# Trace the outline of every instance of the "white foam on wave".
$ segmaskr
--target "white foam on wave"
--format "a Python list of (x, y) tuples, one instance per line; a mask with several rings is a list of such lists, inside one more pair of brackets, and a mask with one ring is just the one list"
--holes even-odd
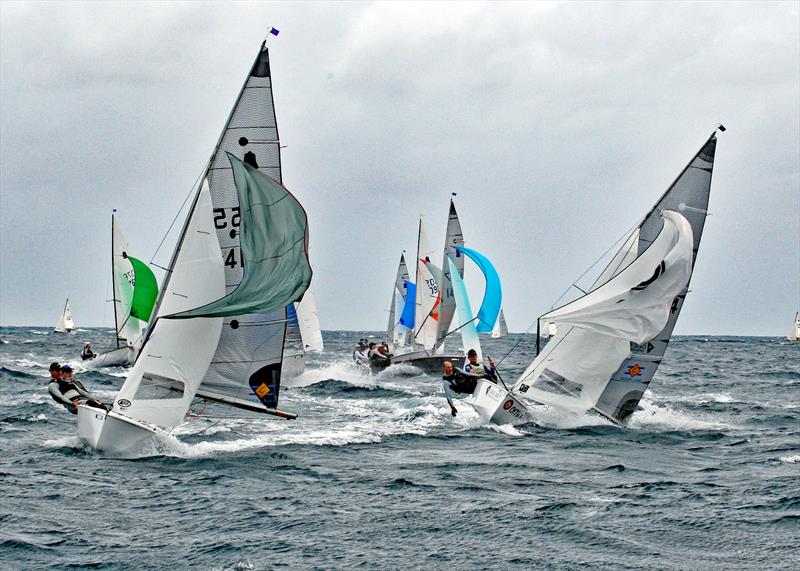
[(39, 413), (38, 415), (34, 415), (27, 418), (26, 417), (26, 421), (31, 422), (45, 422), (49, 419), (48, 418), (44, 413)]
[(667, 406), (659, 406), (648, 400), (643, 399), (640, 403), (640, 409), (634, 412), (627, 424), (628, 428), (641, 429), (664, 429), (670, 431), (719, 430), (734, 428), (733, 425), (721, 421), (711, 416), (698, 417)]
[(785, 463), (793, 464), (798, 463), (800, 463), (800, 454), (796, 455), (784, 456), (779, 457), (779, 461)]
[(46, 440), (42, 443), (42, 447), (55, 449), (60, 448), (66, 448), (79, 449), (83, 447), (83, 446), (80, 440), (77, 436), (73, 435), (74, 436), (63, 436), (58, 438)]

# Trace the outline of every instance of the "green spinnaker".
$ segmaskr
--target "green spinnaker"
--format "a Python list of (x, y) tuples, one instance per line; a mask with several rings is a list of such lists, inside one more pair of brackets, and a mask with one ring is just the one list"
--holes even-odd
[(241, 220), (240, 227), (240, 244), (243, 263), (243, 278), (235, 290), (218, 300), (197, 308), (164, 317), (171, 318), (224, 317), (267, 312), (300, 300), (310, 284), (312, 273), (307, 254), (308, 236), (307, 217), (303, 208), (293, 195), (275, 180), (240, 160), (230, 153), (226, 153), (232, 166), (239, 202)]
[(158, 287), (156, 279), (153, 273), (147, 265), (141, 261), (131, 256), (126, 257), (134, 268), (134, 288), (131, 306), (130, 315), (145, 322), (149, 322), (158, 294)]

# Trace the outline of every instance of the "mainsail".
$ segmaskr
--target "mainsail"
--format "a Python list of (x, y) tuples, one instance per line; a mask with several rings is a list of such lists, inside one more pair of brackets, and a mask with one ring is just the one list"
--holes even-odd
[(406, 305), (409, 291), (408, 286), (410, 278), (403, 253), (401, 256), (396, 275), (389, 312), (390, 313), (387, 328), (387, 337), (396, 346), (401, 346), (406, 345), (413, 326), (413, 313), (412, 316), (412, 322), (410, 326), (405, 325), (402, 319), (405, 305)]
[(324, 350), (324, 346), (318, 314), (314, 293), (312, 289), (308, 289), (301, 301), (294, 304), (304, 351), (308, 353), (320, 353)]
[(312, 278), (307, 258), (308, 240), (306, 218), (301, 205), (280, 183), (280, 150), (272, 94), (268, 49), (263, 43), (222, 133), (176, 249), (156, 310), (156, 319), (149, 329), (147, 342), (113, 407), (125, 414), (163, 426), (179, 424), (195, 394), (259, 411), (277, 406), (288, 305), (301, 299)]
[(464, 239), (459, 219), (453, 200), (451, 199), (449, 207), (446, 235), (442, 260), (442, 278), (440, 286), (441, 299), (437, 331), (437, 344), (442, 344), (448, 332), (456, 310), (456, 299), (453, 284), (454, 278), (451, 273), (449, 260), (453, 260), (453, 266), (461, 279), (464, 275), (464, 258), (461, 253), (460, 248), (464, 246)]
[[(716, 145), (715, 131), (627, 239), (585, 296), (540, 317), (539, 324), (553, 333), (549, 342), (512, 389), (516, 394), (572, 410), (593, 410), (615, 421), (622, 421), (634, 411), (662, 359), (684, 301), (701, 238), (707, 211)], [(668, 302), (666, 315), (661, 312), (659, 301), (640, 313), (631, 313), (618, 322), (613, 315), (625, 315), (626, 308), (592, 304), (614, 288), (631, 286), (629, 276), (649, 275), (631, 288), (629, 296), (644, 298), (652, 296), (675, 275), (676, 269), (670, 273), (665, 255), (661, 262), (648, 268), (641, 265), (655, 255), (654, 245), (663, 243), (674, 224), (680, 234), (691, 236), (688, 262), (680, 262), (689, 269), (684, 284), (677, 281), (663, 293)], [(607, 319), (614, 323), (603, 325)], [(685, 243), (683, 236), (678, 242)]]
[(508, 329), (504, 314), (502, 308), (501, 308), (499, 316), (491, 333), (491, 338), (499, 338), (504, 337), (508, 335)]
[(796, 314), (793, 326), (790, 332), (787, 337), (787, 340), (792, 341), (798, 341), (800, 338), (800, 312), (796, 313)]
[(62, 314), (54, 329), (55, 332), (66, 333), (72, 332), (75, 328), (70, 306), (69, 300), (67, 297)]
[(414, 343), (423, 347), (428, 350), (433, 350), (437, 343), (438, 323), (441, 297), (438, 284), (441, 278), (441, 271), (432, 264), (434, 253), (428, 241), (422, 220), (420, 219), (418, 240), (415, 303), (414, 332)]

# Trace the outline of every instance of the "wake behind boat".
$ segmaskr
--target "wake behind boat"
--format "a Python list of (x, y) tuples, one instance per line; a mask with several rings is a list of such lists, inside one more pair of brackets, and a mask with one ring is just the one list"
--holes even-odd
[[(717, 139), (715, 131), (658, 201), (627, 238), (620, 249), (584, 295), (539, 317), (537, 321), (537, 356), (509, 391), (486, 381), (478, 382), (470, 403), (485, 421), (497, 424), (520, 424), (534, 420), (536, 407), (544, 405), (566, 413), (595, 413), (614, 423), (622, 423), (633, 413), (663, 358), (686, 296), (706, 218)], [(547, 344), (540, 350), (543, 327), (552, 333)]]
[(301, 300), (313, 277), (308, 258), (307, 216), (300, 202), (279, 183), (280, 152), (272, 96), (269, 54), (264, 41), (200, 182), (174, 251), (139, 357), (108, 412), (82, 405), (78, 407), (78, 436), (87, 446), (108, 456), (131, 457), (148, 451), (182, 422), (195, 396), (251, 411), (287, 418), (297, 416), (277, 410), (282, 370), (282, 357), (287, 329), (287, 307)]

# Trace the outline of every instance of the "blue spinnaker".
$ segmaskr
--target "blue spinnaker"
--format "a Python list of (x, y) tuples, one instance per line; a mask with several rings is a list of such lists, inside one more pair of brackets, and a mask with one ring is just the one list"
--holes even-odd
[(498, 274), (491, 262), (482, 254), (469, 248), (462, 247), (456, 249), (461, 251), (476, 263), (482, 272), (486, 281), (486, 285), (484, 297), (477, 315), (478, 322), (476, 328), (478, 332), (491, 332), (498, 317), (500, 311), (502, 300), (502, 293), (500, 279)]
[(406, 298), (402, 313), (400, 320), (400, 324), (410, 329), (413, 329), (415, 318), (415, 284), (407, 280), (405, 281), (406, 291)]

